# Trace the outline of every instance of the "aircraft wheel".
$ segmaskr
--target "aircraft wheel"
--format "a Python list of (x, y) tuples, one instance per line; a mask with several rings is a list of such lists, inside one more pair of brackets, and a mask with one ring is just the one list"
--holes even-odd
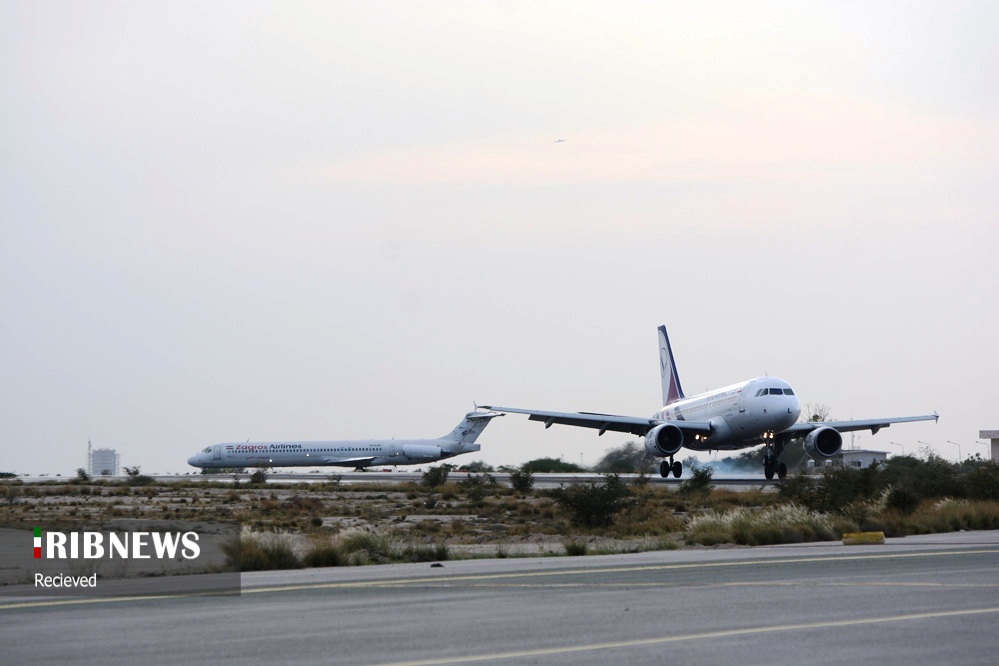
[(777, 467), (777, 475), (779, 479), (784, 479), (787, 475), (787, 467), (785, 463), (779, 463)]
[(680, 478), (682, 474), (682, 463), (679, 461), (675, 461), (672, 465), (672, 473), (675, 478)]
[(668, 478), (671, 471), (671, 467), (669, 462), (663, 460), (660, 465), (660, 474), (662, 478)]
[(768, 481), (773, 479), (775, 470), (773, 465), (769, 462), (766, 462), (764, 468), (764, 473), (765, 477)]

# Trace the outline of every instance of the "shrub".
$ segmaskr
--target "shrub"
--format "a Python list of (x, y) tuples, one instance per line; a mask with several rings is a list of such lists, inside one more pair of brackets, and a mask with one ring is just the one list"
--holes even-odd
[(273, 535), (268, 540), (251, 537), (246, 537), (230, 542), (223, 546), (223, 550), (227, 555), (227, 563), (235, 563), (239, 571), (251, 571), (302, 568), (303, 562), (295, 555), (290, 546), (285, 540)]
[(556, 458), (548, 458), (534, 459), (523, 464), (521, 469), (534, 473), (567, 473), (586, 472), (585, 468), (572, 463), (566, 463)]
[(828, 515), (811, 511), (804, 507), (792, 504), (756, 510), (740, 507), (724, 512), (712, 512), (690, 520), (685, 538), (688, 542), (709, 545), (728, 542), (743, 545), (763, 545), (812, 541), (833, 540), (840, 536), (837, 525)]
[(313, 544), (303, 557), (303, 562), (306, 567), (326, 567), (343, 566), (347, 564), (347, 558), (341, 550), (331, 543), (325, 542)]
[(705, 497), (711, 492), (711, 487), (713, 470), (709, 467), (693, 467), (689, 478), (683, 481), (677, 491), (680, 496), (689, 498), (694, 496)]
[(429, 467), (427, 471), (422, 474), (421, 484), (427, 487), (434, 488), (444, 485), (447, 481), (452, 466), (447, 463)]
[(888, 494), (886, 502), (886, 508), (905, 516), (910, 515), (915, 512), (919, 505), (920, 501), (919, 497), (909, 489), (903, 488), (893, 488)]
[(262, 468), (257, 468), (249, 477), (249, 483), (254, 484), (261, 485), (266, 483), (267, 475), (266, 469)]
[(584, 541), (568, 540), (562, 543), (568, 556), (585, 556), (588, 552), (588, 544)]
[(587, 528), (605, 527), (611, 524), (614, 515), (631, 504), (632, 492), (620, 479), (618, 475), (609, 474), (604, 476), (603, 483), (592, 482), (561, 487), (551, 492), (552, 498), (570, 512), (570, 520), (574, 525)]
[(510, 483), (512, 488), (517, 492), (523, 494), (528, 494), (533, 490), (534, 484), (534, 477), (530, 470), (526, 469), (522, 469), (510, 473)]
[(973, 470), (965, 476), (964, 482), (967, 498), (974, 500), (999, 501), (999, 464), (993, 463), (987, 463)]

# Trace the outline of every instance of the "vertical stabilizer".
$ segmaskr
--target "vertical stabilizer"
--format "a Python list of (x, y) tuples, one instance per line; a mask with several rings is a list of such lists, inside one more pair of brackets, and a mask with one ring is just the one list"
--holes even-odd
[(454, 430), (449, 434), (441, 439), (449, 440), (461, 444), (462, 446), (474, 443), (477, 438), (484, 430), (492, 418), (504, 415), (497, 412), (469, 412)]
[(665, 326), (661, 325), (658, 329), (659, 350), (663, 401), (664, 406), (685, 398), (680, 382)]

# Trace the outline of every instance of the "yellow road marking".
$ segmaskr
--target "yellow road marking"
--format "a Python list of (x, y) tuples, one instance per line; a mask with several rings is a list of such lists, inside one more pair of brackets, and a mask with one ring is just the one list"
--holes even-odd
[[(711, 568), (726, 568), (775, 564), (917, 558), (996, 553), (995, 549), (940, 551), (908, 553), (787, 558), (654, 565), (627, 567), (598, 567), (583, 569), (460, 575), (362, 581), (300, 584), (242, 589), (240, 595), (335, 589), (396, 587), (397, 588), (433, 584), (442, 585), (459, 582), (485, 581), (566, 576), (665, 571)], [(0, 602), (0, 610), (150, 600), (174, 599), (213, 596), (217, 593), (191, 593), (170, 595), (102, 597), (81, 599), (61, 599), (4, 604)], [(600, 585), (653, 586), (661, 583), (622, 583)], [(733, 584), (758, 584), (754, 582)], [(763, 584), (781, 584), (776, 582)]]
[(465, 656), (388, 663), (381, 666), (437, 666), (451, 664), (516, 659), (522, 659), (602, 650), (631, 648), (686, 641), (735, 637), (741, 636), (815, 629), (824, 629), (871, 624), (942, 618), (994, 613), (999, 613), (999, 607), (952, 611), (947, 611), (868, 618), (774, 626), (766, 626), (680, 635), (559, 647)]

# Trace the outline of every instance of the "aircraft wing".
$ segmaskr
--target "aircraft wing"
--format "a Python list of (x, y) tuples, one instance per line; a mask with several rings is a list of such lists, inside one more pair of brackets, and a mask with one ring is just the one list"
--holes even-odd
[(672, 422), (686, 432), (709, 434), (712, 428), (708, 422), (670, 421), (648, 418), (581, 412), (571, 413), (490, 406), (481, 407), (498, 412), (527, 414), (531, 420), (544, 422), (546, 429), (554, 424), (567, 425), (597, 429), (601, 435), (608, 431), (623, 432), (643, 436), (651, 429), (663, 423)]
[(794, 424), (782, 432), (803, 435), (819, 427), (831, 427), (840, 432), (847, 432), (865, 430), (871, 430), (872, 434), (876, 434), (880, 429), (888, 427), (893, 423), (938, 420), (939, 415), (935, 413), (930, 415), (910, 416), (877, 419), (857, 420), (811, 422)]

